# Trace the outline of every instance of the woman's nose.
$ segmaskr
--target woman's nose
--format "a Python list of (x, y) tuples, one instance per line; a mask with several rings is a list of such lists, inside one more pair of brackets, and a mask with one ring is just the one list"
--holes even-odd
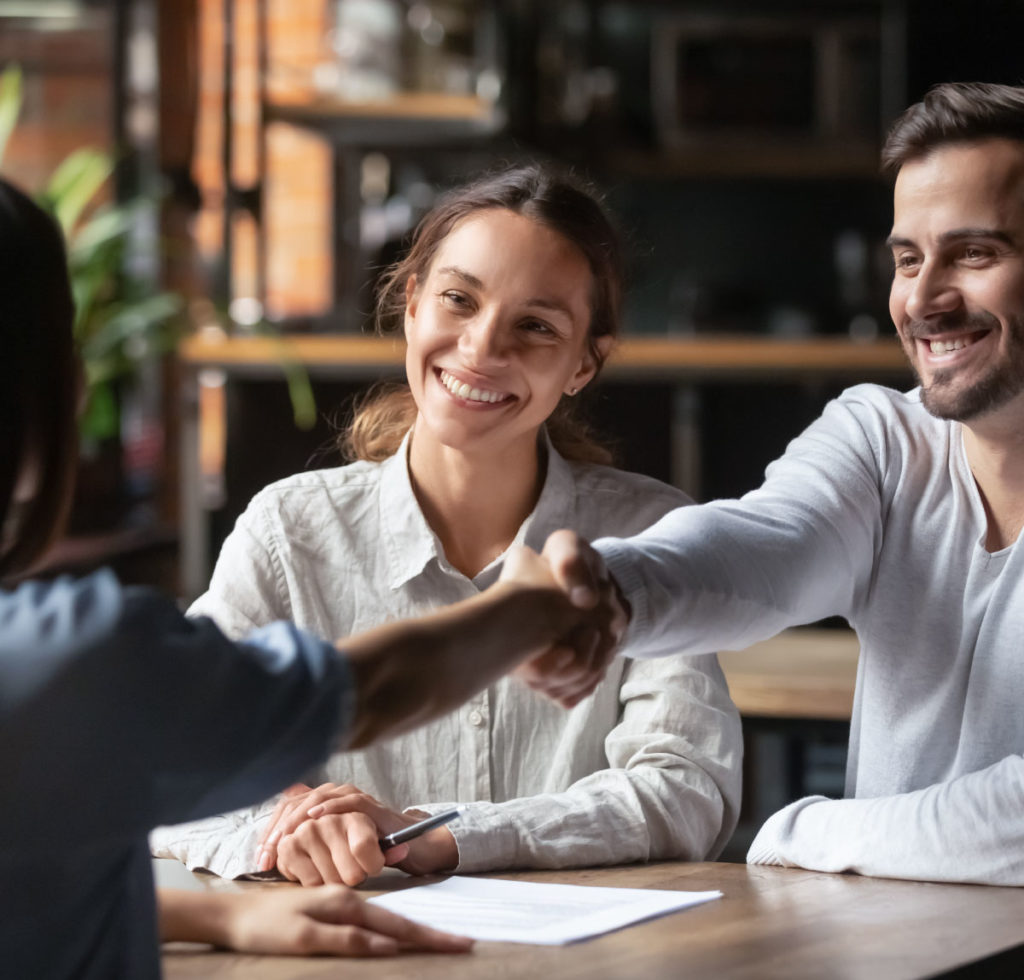
[(460, 337), (459, 345), (462, 352), (470, 364), (485, 365), (504, 361), (506, 357), (506, 338), (502, 323), (497, 315), (488, 311), (482, 311), (467, 324)]

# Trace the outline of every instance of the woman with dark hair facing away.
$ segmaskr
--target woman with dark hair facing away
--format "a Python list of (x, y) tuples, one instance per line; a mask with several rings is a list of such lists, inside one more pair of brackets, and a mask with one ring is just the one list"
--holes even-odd
[[(573, 418), (574, 398), (599, 372), (619, 330), (622, 283), (617, 235), (595, 196), (572, 179), (539, 165), (505, 170), (449, 193), (420, 223), (407, 256), (389, 271), (379, 292), (379, 324), (385, 332), (405, 332), (407, 384), (377, 392), (362, 405), (345, 437), (351, 465), (299, 474), (269, 486), (256, 496), (223, 546), (208, 590), (189, 611), (210, 616), (231, 636), (286, 615), (318, 635), (338, 635), (467, 599), (497, 579), (510, 548), (538, 544), (563, 523), (596, 536), (629, 534), (688, 500), (677, 489), (606, 465), (610, 457)], [(733, 830), (739, 801), (741, 728), (715, 657), (613, 662), (594, 695), (565, 713), (537, 701), (517, 678), (500, 680), (460, 709), (417, 731), (362, 752), (335, 756), (277, 801), (184, 827), (161, 828), (151, 839), (156, 853), (229, 876), (273, 868), (302, 884), (357, 883), (389, 863), (411, 873), (584, 865), (716, 855)], [(421, 817), (463, 804), (459, 819), (385, 853), (377, 840)]]
[[(285, 622), (272, 623), (234, 642), (207, 620), (183, 618), (173, 602), (145, 589), (122, 589), (109, 572), (47, 584), (23, 579), (63, 527), (76, 460), (76, 365), (72, 341), (72, 305), (63, 245), (57, 226), (22, 193), (0, 179), (0, 575), (0, 672), (0, 937), (5, 977), (150, 979), (158, 976), (156, 911), (146, 832), (156, 824), (202, 816), (264, 798), (342, 745), (362, 746), (446, 713), (522, 659), (527, 651), (544, 652), (578, 629), (584, 614), (526, 564), (516, 564), (516, 575), (480, 596), (413, 623), (397, 623), (343, 642), (341, 648)], [(167, 892), (161, 895), (160, 930), (164, 938), (208, 941), (253, 951), (376, 955), (411, 948), (461, 952), (468, 942), (423, 928), (367, 905), (340, 886), (308, 892), (289, 889), (269, 895)], [(551, 695), (566, 701), (581, 697), (595, 683), (586, 654), (566, 646), (559, 654), (573, 663), (552, 677)]]

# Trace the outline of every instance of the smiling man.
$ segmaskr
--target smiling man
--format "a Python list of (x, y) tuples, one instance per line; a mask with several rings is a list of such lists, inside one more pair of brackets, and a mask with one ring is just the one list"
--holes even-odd
[(747, 861), (897, 877), (1024, 886), (1024, 547), (1019, 540), (1024, 522), (1024, 88), (982, 84), (939, 85), (895, 122), (882, 161), (896, 176), (891, 247), (895, 264), (889, 311), (920, 385), (907, 394), (867, 384), (848, 389), (768, 468), (764, 485), (737, 501), (721, 501), (673, 512), (638, 537), (587, 544), (567, 531), (550, 537), (544, 553), (568, 588), (586, 587), (610, 571), (628, 613), (630, 654), (645, 656), (747, 646), (790, 626), (842, 614), (857, 631), (861, 648), (844, 800), (811, 797), (794, 802), (768, 820), (751, 847)]

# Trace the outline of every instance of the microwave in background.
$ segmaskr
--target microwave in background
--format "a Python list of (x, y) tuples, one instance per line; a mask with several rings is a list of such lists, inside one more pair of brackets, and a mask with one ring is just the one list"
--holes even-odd
[(653, 112), (660, 141), (667, 147), (752, 147), (758, 144), (829, 145), (844, 144), (877, 145), (891, 94), (885, 92), (886, 45), (882, 19), (875, 17), (827, 17), (802, 15), (724, 16), (693, 14), (661, 17), (653, 24), (651, 56)]

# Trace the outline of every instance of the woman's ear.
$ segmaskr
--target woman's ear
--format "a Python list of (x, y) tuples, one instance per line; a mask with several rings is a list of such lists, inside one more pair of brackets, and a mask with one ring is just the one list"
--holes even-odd
[[(614, 338), (608, 334), (593, 339), (592, 343), (588, 341), (580, 365), (570, 381), (566, 394), (576, 395), (592, 379), (609, 355), (614, 344)], [(594, 347), (598, 353), (595, 358)]]

